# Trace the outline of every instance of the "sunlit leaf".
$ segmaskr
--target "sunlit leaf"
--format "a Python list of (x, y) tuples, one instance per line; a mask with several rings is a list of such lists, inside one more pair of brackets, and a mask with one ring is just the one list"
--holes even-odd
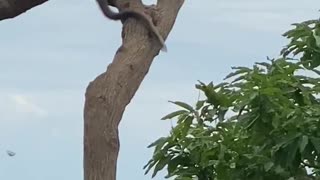
[(190, 112), (194, 112), (194, 111), (193, 107), (189, 105), (186, 103), (178, 101), (168, 101), (170, 102), (184, 108), (190, 111)]
[(188, 114), (189, 112), (185, 110), (180, 110), (173, 112), (161, 118), (161, 120), (164, 120), (171, 119), (182, 114)]

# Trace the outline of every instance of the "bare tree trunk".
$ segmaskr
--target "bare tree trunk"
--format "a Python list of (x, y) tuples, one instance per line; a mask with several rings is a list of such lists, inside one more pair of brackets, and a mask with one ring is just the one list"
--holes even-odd
[[(134, 19), (130, 19), (125, 22), (122, 33), (123, 39), (123, 43), (115, 55), (112, 63), (108, 66), (107, 71), (100, 75), (92, 82), (88, 86), (85, 97), (84, 116), (84, 176), (85, 180), (116, 180), (116, 170), (119, 147), (118, 126), (126, 107), (134, 95), (148, 71), (154, 58), (159, 54), (160, 47), (156, 39), (151, 41), (147, 31), (145, 27)], [(158, 0), (157, 8), (147, 8), (143, 7), (140, 0), (119, 0), (114, 3), (121, 9), (128, 6), (139, 10), (148, 11), (163, 36), (167, 37), (173, 26), (179, 10), (183, 4), (184, 0)]]
[[(130, 19), (125, 22), (122, 33), (123, 43), (117, 52), (112, 63), (108, 66), (107, 71), (102, 74), (89, 84), (85, 97), (86, 97), (84, 111), (84, 176), (85, 180), (116, 180), (116, 169), (119, 147), (118, 126), (124, 112), (125, 108), (133, 97), (147, 73), (151, 65), (153, 60), (158, 54), (161, 47), (156, 38), (150, 41), (150, 34), (146, 28), (138, 21), (134, 19)], [(110, 0), (110, 5), (116, 5), (121, 10), (129, 7), (138, 11), (142, 11), (148, 13), (163, 36), (167, 37), (173, 26), (178, 13), (185, 0), (158, 0), (157, 6), (153, 7), (144, 7), (140, 0)], [(13, 18), (23, 13), (32, 8), (47, 2), (49, 0), (0, 0), (0, 21), (3, 20)]]
[(0, 21), (6, 19), (13, 18), (21, 14), (34, 7), (44, 3), (45, 2), (49, 1), (47, 0), (0, 0)]

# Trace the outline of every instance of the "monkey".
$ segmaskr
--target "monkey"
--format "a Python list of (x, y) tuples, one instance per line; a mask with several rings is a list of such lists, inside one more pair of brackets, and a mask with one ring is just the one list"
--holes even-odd
[(112, 10), (109, 5), (109, 0), (96, 0), (101, 10), (106, 17), (112, 20), (125, 20), (128, 18), (132, 17), (143, 21), (143, 22), (156, 37), (160, 43), (162, 47), (162, 51), (166, 52), (167, 50), (163, 37), (162, 37), (157, 29), (151, 20), (144, 14), (140, 12), (129, 10), (125, 10), (118, 13), (117, 13), (113, 11)]

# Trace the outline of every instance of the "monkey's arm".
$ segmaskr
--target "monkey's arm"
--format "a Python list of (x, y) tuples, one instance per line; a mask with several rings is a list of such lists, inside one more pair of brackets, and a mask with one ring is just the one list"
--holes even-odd
[(125, 20), (128, 18), (132, 17), (142, 21), (153, 34), (155, 35), (162, 47), (161, 51), (167, 51), (167, 49), (163, 38), (160, 34), (158, 30), (150, 19), (144, 14), (140, 12), (129, 10), (125, 10), (118, 13), (112, 11), (112, 10), (109, 5), (109, 1), (107, 0), (96, 0), (101, 10), (106, 17), (112, 20)]

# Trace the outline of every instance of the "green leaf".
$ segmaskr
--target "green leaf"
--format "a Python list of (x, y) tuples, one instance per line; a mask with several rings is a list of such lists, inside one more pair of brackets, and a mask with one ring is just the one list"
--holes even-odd
[(185, 120), (181, 129), (181, 132), (182, 136), (186, 136), (187, 135), (190, 128), (190, 124), (191, 125), (194, 118), (195, 117), (189, 116), (189, 117), (185, 119), (187, 120)]
[(288, 148), (287, 161), (287, 166), (292, 166), (296, 165), (294, 164), (297, 159), (298, 158), (297, 153), (299, 147), (299, 143), (298, 145), (297, 141), (293, 141), (288, 147), (287, 150)]
[(171, 101), (168, 101), (170, 102), (184, 108), (190, 111), (190, 112), (194, 112), (195, 111), (192, 106), (191, 106), (186, 103), (178, 101), (173, 101), (175, 102)]
[[(142, 168), (145, 169), (153, 163), (151, 162), (154, 162), (152, 158), (151, 160), (149, 160), (147, 164)], [(144, 173), (147, 174), (147, 173), (148, 172)]]
[(152, 143), (148, 146), (146, 147), (148, 148), (155, 147), (153, 146), (157, 146), (160, 145), (158, 146), (162, 145), (161, 146), (166, 142), (168, 138), (164, 137), (162, 137)]
[(171, 119), (177, 116), (184, 114), (188, 114), (189, 112), (185, 110), (179, 110), (174, 112), (173, 112), (161, 118), (161, 120), (164, 120)]
[(306, 149), (305, 148), (307, 145), (309, 141), (308, 136), (304, 135), (303, 135), (300, 140), (300, 148), (299, 146), (300, 153), (304, 153), (302, 152)]
[(156, 176), (157, 173), (161, 170), (168, 164), (171, 159), (171, 157), (166, 157), (164, 158), (159, 160), (154, 169), (152, 176), (152, 178)]
[(256, 62), (257, 65), (263, 66), (268, 69), (272, 66), (271, 65), (270, 63), (262, 62)]
[(318, 154), (319, 153), (320, 155), (320, 138), (316, 138), (312, 137), (311, 140), (312, 143)]
[(238, 75), (245, 73), (251, 72), (252, 70), (252, 69), (245, 67), (232, 67), (232, 69), (236, 69), (238, 70), (227, 75), (224, 79), (225, 80)]
[(265, 162), (264, 167), (265, 171), (269, 172), (268, 171), (274, 166), (274, 163), (270, 161), (266, 163)]
[(198, 101), (196, 104), (196, 110), (199, 110), (202, 106), (203, 108), (203, 106), (205, 102), (206, 101)]
[(172, 159), (170, 159), (172, 160), (168, 162), (168, 174), (169, 176), (173, 174), (175, 170), (176, 171), (177, 170), (177, 166), (180, 164), (182, 164), (183, 160), (184, 159), (180, 157), (182, 156), (177, 156), (179, 157), (176, 157)]
[(144, 166), (143, 169), (146, 169), (145, 174), (145, 175), (149, 173), (149, 171), (153, 168), (157, 161), (151, 160), (150, 160), (147, 165)]
[(220, 151), (218, 157), (218, 159), (223, 161), (225, 157), (225, 153), (227, 149), (227, 147), (225, 145), (221, 144), (220, 145)]
[(316, 73), (316, 74), (320, 76), (320, 71), (316, 69), (312, 69), (312, 71)]

